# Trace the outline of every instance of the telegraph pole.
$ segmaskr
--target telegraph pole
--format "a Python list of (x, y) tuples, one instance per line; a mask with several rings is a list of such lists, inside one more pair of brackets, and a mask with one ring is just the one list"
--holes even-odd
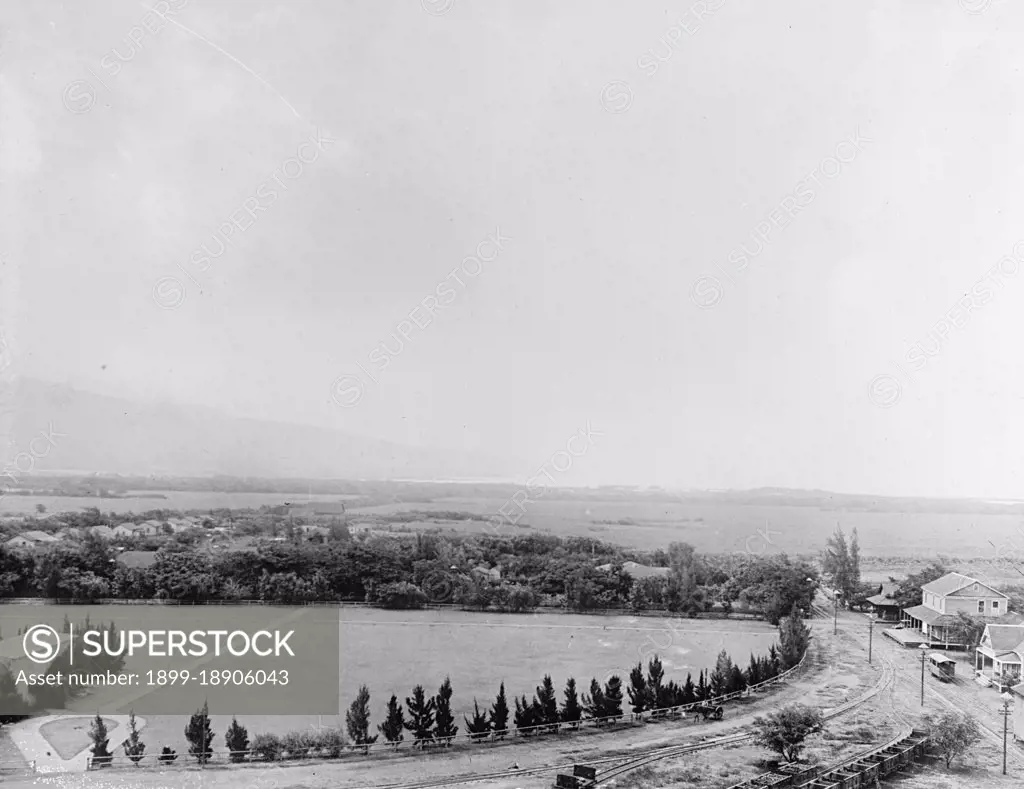
[(1009, 692), (1004, 692), (1001, 696), (1003, 703), (1001, 713), (1004, 718), (1003, 743), (1003, 775), (1007, 775), (1007, 751), (1008, 725), (1010, 714), (1010, 708), (1013, 703), (1013, 698)]
[(925, 675), (926, 653), (929, 648), (927, 644), (921, 644), (919, 648), (921, 652), (921, 706), (925, 707)]

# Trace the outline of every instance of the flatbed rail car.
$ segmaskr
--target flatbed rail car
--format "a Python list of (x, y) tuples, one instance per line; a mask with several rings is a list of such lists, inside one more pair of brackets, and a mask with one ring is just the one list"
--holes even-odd
[(932, 653), (928, 656), (929, 670), (932, 675), (944, 682), (950, 682), (955, 681), (955, 671), (956, 661), (946, 656), (939, 653)]

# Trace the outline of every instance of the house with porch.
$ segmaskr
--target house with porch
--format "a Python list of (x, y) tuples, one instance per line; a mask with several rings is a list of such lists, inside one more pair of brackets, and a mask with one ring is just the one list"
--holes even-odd
[(915, 634), (919, 633), (923, 643), (946, 648), (964, 647), (954, 629), (957, 613), (961, 612), (985, 619), (996, 620), (1008, 613), (1008, 596), (981, 581), (958, 573), (953, 572), (922, 586), (922, 604), (903, 609), (902, 620), (906, 628)]
[(976, 669), (983, 671), (987, 676), (996, 677), (1006, 674), (1020, 677), (1024, 658), (1024, 624), (997, 624), (989, 623), (986, 627), (976, 652)]

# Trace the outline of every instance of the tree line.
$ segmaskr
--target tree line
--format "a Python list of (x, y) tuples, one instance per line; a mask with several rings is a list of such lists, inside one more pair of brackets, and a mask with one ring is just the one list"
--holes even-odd
[[(320, 546), (301, 541), (270, 542), (212, 553), (175, 539), (165, 541), (149, 567), (129, 567), (116, 560), (119, 554), (110, 543), (90, 532), (80, 543), (60, 543), (33, 553), (0, 547), (0, 597), (39, 597), (91, 602), (102, 599), (155, 599), (196, 603), (245, 599), (287, 604), (327, 601), (369, 602), (396, 608), (416, 608), (431, 603), (451, 603), (471, 610), (522, 611), (541, 606), (584, 612), (604, 609), (665, 610), (687, 617), (714, 610), (729, 613), (737, 605), (776, 623), (794, 606), (809, 610), (819, 575), (812, 565), (780, 554), (742, 556), (701, 555), (686, 543), (672, 543), (666, 552), (636, 553), (588, 538), (535, 535), (506, 536), (417, 533), (412, 539), (384, 536), (363, 540), (330, 541)], [(621, 569), (625, 560), (662, 568), (662, 576), (635, 579)]]

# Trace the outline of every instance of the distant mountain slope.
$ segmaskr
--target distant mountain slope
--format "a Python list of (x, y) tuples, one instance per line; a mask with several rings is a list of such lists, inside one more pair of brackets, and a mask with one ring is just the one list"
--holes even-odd
[[(157, 475), (223, 475), (263, 477), (309, 477), (367, 479), (413, 478), (420, 479), (507, 478), (515, 475), (512, 462), (473, 454), (406, 446), (310, 426), (235, 418), (212, 409), (191, 406), (143, 404), (23, 378), (15, 389), (13, 431), (14, 444), (7, 457), (24, 450), (51, 425), (59, 435), (47, 456), (36, 461), (35, 471), (57, 470), (98, 471), (122, 474)], [(34, 444), (40, 454), (46, 453), (41, 439)]]

